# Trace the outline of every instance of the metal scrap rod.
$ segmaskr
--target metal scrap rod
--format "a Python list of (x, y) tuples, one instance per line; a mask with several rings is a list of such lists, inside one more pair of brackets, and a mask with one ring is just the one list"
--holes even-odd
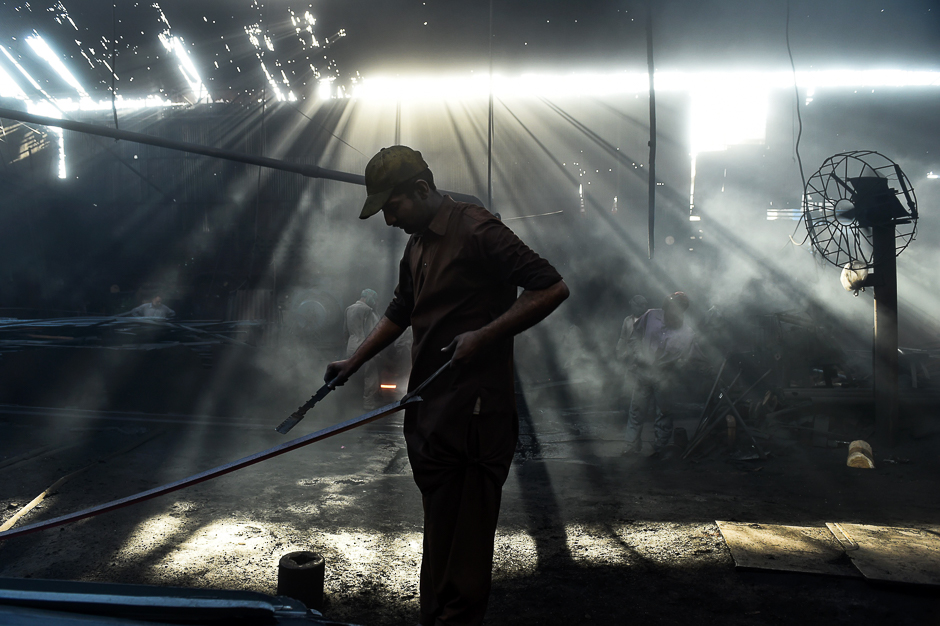
[(0, 540), (16, 537), (95, 516), (134, 504), (155, 498), (238, 470), (347, 431), (385, 416), (402, 410), (408, 406), (423, 401), (420, 396), (407, 396), (400, 402), (396, 402), (367, 413), (282, 444), (215, 468), (133, 495), (52, 519), (0, 533)]
[[(737, 399), (732, 402), (727, 397), (729, 391), (743, 371), (743, 370), (734, 379), (729, 387), (723, 390), (719, 397), (724, 395), (726, 400), (731, 403), (732, 408), (739, 402), (767, 376), (773, 371), (768, 370), (756, 381), (741, 394)], [(711, 432), (715, 425), (719, 423), (718, 418), (715, 421), (708, 425), (706, 429), (700, 434), (693, 438), (682, 457), (684, 459), (688, 457), (691, 453)], [(709, 417), (710, 418), (718, 411), (719, 407), (717, 405)]]
[(727, 357), (722, 362), (718, 373), (706, 401), (703, 406), (703, 409), (693, 438), (698, 435), (704, 425), (707, 408), (716, 389), (726, 364), (727, 364)]
[[(720, 407), (716, 401), (716, 405), (708, 416), (700, 419), (700, 421), (690, 443), (690, 448), (696, 446), (696, 440), (700, 437), (703, 430), (709, 424), (709, 420), (715, 415)], [(727, 389), (731, 389), (743, 372), (743, 370), (737, 374)], [(707, 403), (703, 411), (703, 416), (705, 410), (707, 410)], [(734, 402), (738, 402), (741, 398), (740, 397)], [(718, 379), (716, 379), (716, 384), (717, 386)]]
[(728, 393), (724, 393), (721, 397), (725, 402), (729, 404), (730, 410), (733, 414), (738, 424), (745, 432), (751, 440), (761, 459), (765, 459), (767, 455), (757, 441), (754, 435), (745, 422), (743, 418), (737, 410), (735, 406), (728, 397)]

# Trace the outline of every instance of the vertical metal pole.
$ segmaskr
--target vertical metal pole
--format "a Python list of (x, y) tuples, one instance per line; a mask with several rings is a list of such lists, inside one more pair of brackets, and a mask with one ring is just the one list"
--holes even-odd
[(492, 212), (493, 208), (492, 156), (493, 141), (494, 135), (494, 106), (493, 83), (493, 52), (492, 48), (493, 36), (493, 0), (490, 0), (489, 5), (489, 90), (488, 113), (487, 167), (487, 209)]
[(895, 444), (898, 425), (898, 353), (897, 276), (895, 238), (895, 227), (893, 223), (873, 227), (873, 261), (878, 284), (874, 287), (875, 313), (875, 332), (873, 362), (874, 402), (877, 434), (880, 440), (889, 447)]
[[(399, 262), (401, 246), (399, 234), (396, 229), (387, 229), (386, 234), (388, 245), (388, 269), (387, 284), (389, 288), (393, 292), (398, 282), (399, 276)], [(402, 141), (401, 134), (401, 101), (396, 102), (395, 130), (394, 131), (394, 145), (401, 145)]]
[(648, 193), (649, 198), (648, 217), (648, 249), (649, 259), (652, 260), (654, 252), (655, 199), (656, 182), (655, 169), (656, 147), (656, 120), (654, 74), (653, 46), (652, 33), (652, 12), (653, 2), (648, 2), (647, 7), (647, 23), (646, 28), (649, 83), (650, 131), (649, 150)]
[(396, 105), (395, 132), (394, 130), (394, 145), (401, 145), (401, 101), (398, 101)]

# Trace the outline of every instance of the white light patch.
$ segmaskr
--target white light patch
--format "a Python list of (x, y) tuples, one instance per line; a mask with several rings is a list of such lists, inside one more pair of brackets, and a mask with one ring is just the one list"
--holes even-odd
[[(59, 154), (58, 155), (58, 163), (57, 174), (58, 178), (63, 179), (67, 178), (65, 147), (64, 142), (64, 133), (63, 129), (55, 127), (47, 127), (47, 131), (56, 136)], [(43, 101), (38, 103), (28, 103), (27, 108), (28, 112), (34, 114), (57, 119), (62, 119), (62, 112), (56, 105), (48, 101)]]
[(317, 97), (324, 100), (332, 98), (332, 87), (333, 77), (327, 77), (320, 80), (317, 87)]
[(732, 145), (763, 143), (765, 138), (769, 97), (769, 93), (764, 90), (743, 88), (735, 85), (729, 86), (717, 86), (713, 88), (692, 91), (691, 120), (691, 145), (693, 154), (704, 152), (725, 150)]
[(179, 62), (179, 68), (191, 90), (197, 102), (209, 102), (209, 94), (187, 52), (181, 38), (169, 34), (165, 32), (158, 35), (161, 42), (168, 51), (174, 53)]
[(536, 571), (538, 564), (538, 549), (534, 538), (526, 531), (508, 532), (498, 528), (495, 538), (494, 547), (494, 562), (500, 569), (512, 572), (516, 575), (527, 575), (532, 574)]
[(0, 66), (0, 97), (13, 98), (24, 100), (28, 99), (27, 95), (11, 77)]
[(249, 42), (257, 49), (261, 49), (261, 43), (259, 37), (262, 33), (261, 29), (259, 24), (254, 24), (250, 26), (245, 26), (244, 29), (249, 38)]
[(0, 49), (8, 59), (30, 83), (36, 90), (41, 92), (48, 97), (37, 82), (29, 74), (15, 59), (4, 46), (0, 46)]
[[(297, 101), (296, 96), (291, 89), (290, 83), (285, 71), (281, 68), (280, 75), (282, 80), (278, 80), (275, 75), (268, 68), (264, 58), (267, 52), (275, 52), (272, 38), (263, 31), (259, 23), (243, 27), (250, 42), (256, 49), (256, 54), (266, 79), (275, 95), (276, 101)], [(286, 86), (287, 94), (282, 91), (281, 85)], [(275, 67), (280, 67), (280, 63), (275, 59)], [(296, 16), (291, 19), (297, 21)]]
[(766, 212), (766, 217), (767, 221), (786, 220), (799, 220), (802, 216), (802, 209), (768, 209)]
[(168, 515), (156, 515), (140, 523), (125, 541), (115, 556), (122, 558), (131, 558), (148, 552), (157, 542), (172, 540), (174, 535), (179, 531), (185, 521), (181, 518)]
[(610, 74), (592, 73), (570, 74), (526, 74), (515, 76), (490, 75), (488, 71), (452, 76), (373, 77), (364, 79), (353, 87), (352, 98), (399, 101), (437, 101), (453, 99), (455, 94), (459, 94), (460, 100), (488, 98), (491, 92), (500, 97), (518, 97), (603, 96), (621, 93), (641, 92), (648, 83), (647, 75), (623, 72)]
[[(167, 99), (154, 95), (141, 98), (126, 99), (117, 94), (113, 104), (115, 109), (129, 111), (150, 108), (158, 108), (180, 106), (187, 106), (186, 103), (174, 103)], [(112, 99), (104, 99), (96, 101), (91, 99), (84, 99), (78, 102), (67, 100), (56, 102), (62, 111), (103, 111), (112, 109)]]
[[(648, 73), (619, 71), (615, 72), (578, 72), (565, 74), (532, 73), (519, 76), (493, 75), (492, 92), (498, 97), (581, 97), (648, 93)], [(384, 100), (425, 100), (440, 101), (453, 98), (452, 93), (460, 93), (461, 99), (487, 98), (491, 90), (488, 70), (459, 75), (376, 76), (363, 79), (352, 92), (353, 98)], [(717, 72), (656, 72), (655, 80), (657, 92), (690, 92), (697, 93), (720, 92), (729, 97), (754, 93), (762, 97), (774, 89), (793, 89), (792, 72)], [(872, 70), (821, 70), (797, 73), (797, 84), (816, 97), (820, 88), (899, 87), (940, 87), (940, 71)]]
[(61, 1), (60, 1), (48, 9), (48, 11), (56, 13), (55, 18), (58, 23), (62, 24), (64, 20), (69, 22), (77, 32), (78, 28), (70, 16), (67, 9)]
[(78, 91), (81, 97), (85, 98), (90, 97), (88, 93), (71, 73), (43, 39), (39, 34), (25, 38), (27, 42), (34, 51), (50, 65), (63, 80)]
[(575, 525), (570, 525), (565, 528), (567, 547), (573, 562), (588, 565), (627, 565), (636, 559), (625, 548), (616, 530), (594, 528), (589, 526)]
[(267, 67), (263, 61), (261, 61), (261, 66), (266, 78), (275, 94), (276, 99), (279, 101), (284, 101), (285, 97), (279, 87), (278, 83), (273, 75), (269, 71)]
[(940, 178), (940, 175), (936, 174), (932, 171), (927, 174), (927, 178), (930, 179), (935, 179)]

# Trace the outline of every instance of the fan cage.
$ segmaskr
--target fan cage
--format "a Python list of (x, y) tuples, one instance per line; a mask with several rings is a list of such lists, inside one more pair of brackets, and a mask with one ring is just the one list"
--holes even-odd
[(840, 215), (839, 201), (848, 201), (852, 193), (838, 182), (873, 173), (888, 180), (888, 185), (898, 197), (908, 214), (905, 218), (894, 219), (896, 256), (900, 254), (915, 239), (917, 220), (916, 197), (910, 181), (897, 164), (887, 157), (875, 151), (866, 150), (841, 153), (828, 158), (816, 173), (807, 180), (802, 201), (804, 223), (813, 246), (827, 261), (840, 268), (851, 262), (855, 262), (855, 268), (874, 268), (871, 228), (862, 228), (855, 219), (846, 219)]

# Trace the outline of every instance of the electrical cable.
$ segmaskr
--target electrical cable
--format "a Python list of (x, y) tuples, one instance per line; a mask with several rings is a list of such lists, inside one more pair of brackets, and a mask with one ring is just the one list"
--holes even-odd
[[(349, 143), (334, 133), (328, 130), (321, 126), (320, 129), (324, 130), (339, 141), (348, 147), (352, 149), (364, 157), (368, 156)], [(299, 107), (295, 105), (290, 105), (294, 110), (309, 121), (314, 122), (312, 118), (303, 112)]]
[[(248, 271), (244, 281), (236, 288), (236, 291), (240, 290), (247, 285), (250, 289), (252, 273), (254, 271), (255, 259), (257, 252), (260, 200), (262, 184), (262, 168), (259, 166), (256, 184), (256, 190), (254, 206), (254, 218), (253, 239), (251, 249), (249, 255), (249, 262)], [(263, 81), (262, 86), (261, 111), (260, 150), (262, 157), (265, 153), (266, 133), (266, 87), (267, 83)], [(266, 18), (266, 11), (262, 13), (260, 22), (264, 23), (265, 35), (267, 27)], [(264, 53), (262, 50), (262, 63), (264, 63), (263, 57)]]
[[(798, 131), (795, 146), (795, 156), (798, 164), (802, 185), (801, 189), (805, 194), (806, 181), (803, 169), (799, 148), (803, 127), (800, 109), (800, 98), (794, 61), (791, 48), (789, 35), (790, 21), (790, 4), (789, 0), (787, 2), (785, 35), (787, 50), (792, 72), (795, 97), (795, 101), (798, 124)], [(805, 211), (801, 211), (800, 218), (790, 238), (793, 242), (793, 237), (798, 229), (800, 224), (805, 221)], [(807, 233), (803, 240), (799, 245), (803, 245), (809, 237), (809, 229), (807, 224)], [(801, 210), (803, 207), (804, 199), (801, 195)]]

